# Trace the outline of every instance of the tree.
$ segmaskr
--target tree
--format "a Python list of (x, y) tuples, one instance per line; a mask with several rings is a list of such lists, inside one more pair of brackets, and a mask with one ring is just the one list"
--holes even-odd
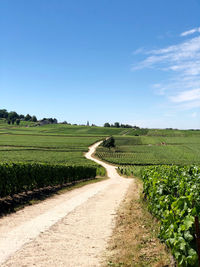
[(0, 118), (7, 118), (8, 117), (8, 113), (6, 109), (1, 109), (0, 112)]
[(20, 119), (24, 119), (26, 117), (22, 114), (20, 114), (19, 117)]
[(115, 122), (114, 125), (115, 126), (113, 127), (120, 128), (120, 126), (119, 122)]
[(16, 112), (12, 111), (8, 113), (8, 115), (7, 120), (11, 122), (10, 123), (14, 124), (15, 122), (19, 117), (19, 116)]
[(110, 124), (108, 122), (104, 124), (104, 127), (110, 127)]
[(17, 119), (16, 122), (17, 125), (21, 124), (20, 123), (20, 119)]
[(30, 121), (32, 118), (28, 113), (25, 117), (25, 121)]
[(34, 116), (32, 116), (32, 120), (33, 122), (37, 122), (37, 118), (34, 114)]
[(109, 148), (114, 147), (115, 147), (115, 140), (111, 135), (111, 137), (103, 141), (102, 146), (105, 147)]

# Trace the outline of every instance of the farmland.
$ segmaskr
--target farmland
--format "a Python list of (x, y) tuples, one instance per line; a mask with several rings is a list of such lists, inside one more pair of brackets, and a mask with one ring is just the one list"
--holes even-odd
[(79, 163), (85, 164), (90, 162), (83, 157), (83, 153), (88, 150), (88, 146), (100, 139), (102, 137), (77, 137), (61, 136), (37, 135), (33, 136), (31, 135), (27, 135), (1, 134), (0, 139), (0, 162), (16, 161), (35, 162), (58, 163), (70, 163), (74, 164)]
[(103, 147), (99, 147), (96, 153), (98, 157), (111, 163), (119, 165), (149, 165), (172, 164), (182, 165), (189, 164), (200, 164), (200, 131), (173, 131), (159, 130), (159, 135), (155, 135), (155, 131), (150, 130), (146, 136), (115, 136), (116, 147), (111, 149)]
[(108, 161), (119, 166), (118, 169), (121, 175), (141, 177), (143, 182), (143, 190), (145, 202), (150, 212), (160, 220), (160, 230), (159, 237), (170, 249), (179, 266), (197, 266), (198, 262), (197, 249), (195, 241), (195, 229), (194, 224), (195, 220), (195, 216), (199, 216), (200, 207), (199, 194), (200, 188), (199, 183), (200, 171), (199, 167), (200, 161), (200, 131), (160, 130), (149, 130), (146, 136), (115, 136), (115, 142), (116, 146), (113, 148), (108, 148), (101, 146), (97, 150), (96, 155), (103, 160)]
[[(89, 146), (99, 140), (111, 135), (115, 136), (116, 146), (114, 149), (99, 147), (96, 154), (99, 158), (118, 165), (143, 165), (166, 164), (176, 164), (180, 165), (189, 164), (196, 164), (200, 163), (200, 131), (163, 130), (155, 129), (143, 130), (143, 131), (132, 129), (115, 128), (95, 127), (57, 124), (57, 125), (34, 126), (33, 122), (22, 122), (20, 126), (7, 125), (3, 120), (0, 120), (0, 162), (33, 162), (75, 164), (95, 164), (84, 158), (83, 153), (87, 151)], [(137, 136), (139, 134), (143, 135)]]
[(50, 125), (39, 127), (22, 127), (24, 126), (16, 127), (4, 124), (0, 124), (0, 162), (36, 162), (51, 163), (55, 164), (59, 163), (66, 164), (95, 164), (84, 158), (83, 153), (87, 151), (89, 146), (102, 138), (101, 133), (99, 134), (95, 131), (91, 134), (83, 127), (55, 125)]
[[(1, 177), (0, 190), (0, 196), (4, 197), (29, 190), (33, 190), (47, 186), (54, 186), (90, 178), (93, 178), (100, 173), (105, 176), (105, 171), (95, 163), (85, 158), (84, 154), (92, 144), (109, 136), (114, 136), (115, 142), (115, 148), (97, 147), (96, 156), (103, 160), (107, 161), (119, 166), (121, 174), (129, 176), (138, 175), (143, 177), (145, 197), (148, 201), (149, 210), (161, 221), (161, 228), (160, 237), (170, 247), (178, 262), (194, 266), (197, 260), (197, 255), (195, 251), (193, 221), (196, 210), (199, 206), (198, 198), (199, 192), (199, 168), (181, 166), (200, 163), (200, 131), (162, 130), (150, 129), (140, 130), (116, 128), (95, 127), (59, 124), (55, 125), (37, 126), (30, 122), (24, 122), (19, 126), (8, 125), (0, 119), (0, 173)], [(182, 201), (188, 205), (181, 208), (183, 213), (179, 213)], [(172, 208), (176, 217), (172, 217), (170, 212)], [(193, 198), (198, 199), (195, 208)], [(173, 225), (173, 232), (169, 229)], [(191, 188), (196, 189), (191, 193)], [(168, 165), (180, 165), (172, 167)], [(150, 167), (146, 165), (155, 165)]]
[[(90, 130), (83, 127), (55, 125), (50, 125), (37, 127), (31, 122), (22, 122), (22, 125), (18, 126), (8, 125), (2, 120), (0, 120), (0, 174), (1, 178), (0, 189), (0, 197), (11, 195), (25, 191), (36, 189), (48, 186), (55, 186), (95, 177), (97, 175), (105, 175), (105, 170), (93, 161), (88, 160), (84, 157), (84, 153), (88, 151), (89, 146), (102, 138), (102, 136), (94, 131), (91, 135), (86, 133)], [(77, 132), (77, 134), (72, 135), (73, 132)], [(81, 129), (84, 133), (81, 134)]]

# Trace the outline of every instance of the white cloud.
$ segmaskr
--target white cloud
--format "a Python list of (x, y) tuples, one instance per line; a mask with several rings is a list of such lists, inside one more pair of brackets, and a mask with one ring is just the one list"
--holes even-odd
[(179, 35), (182, 37), (187, 36), (195, 33), (200, 32), (200, 27), (196, 28), (195, 28), (184, 32)]
[[(190, 109), (200, 106), (200, 36), (196, 36), (178, 44), (172, 45), (161, 49), (153, 50), (149, 51), (144, 54), (146, 57), (144, 60), (132, 66), (133, 71), (145, 68), (154, 68), (163, 71), (170, 73), (170, 79), (169, 79), (163, 83), (155, 84), (153, 86), (157, 91), (161, 95), (165, 95), (170, 102), (177, 105)], [(200, 32), (200, 28), (195, 28), (195, 29), (182, 33), (181, 36), (186, 36), (195, 32)]]
[(190, 40), (177, 45), (170, 46), (164, 49), (153, 50), (148, 52), (149, 56), (138, 64), (132, 67), (134, 68), (131, 69), (135, 70), (154, 66), (159, 63), (165, 65), (167, 64), (169, 68), (175, 64), (179, 67), (181, 67), (183, 62), (186, 66), (187, 67), (194, 67), (199, 66), (200, 56), (200, 36), (193, 38)]
[(190, 90), (182, 92), (175, 96), (171, 96), (170, 99), (174, 102), (179, 102), (177, 103), (188, 101), (200, 100), (200, 89), (193, 89), (195, 90)]

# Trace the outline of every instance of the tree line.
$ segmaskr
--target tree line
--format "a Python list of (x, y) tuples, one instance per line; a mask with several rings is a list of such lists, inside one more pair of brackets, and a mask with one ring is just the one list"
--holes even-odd
[(115, 124), (111, 124), (107, 122), (104, 124), (104, 127), (108, 127), (121, 128), (128, 128), (141, 129), (137, 126), (133, 126), (128, 124), (121, 124), (118, 122), (113, 123)]
[(25, 115), (21, 114), (16, 113), (18, 112), (13, 111), (9, 112), (5, 109), (0, 109), (0, 119), (4, 119), (6, 120), (8, 124), (15, 124), (15, 122), (18, 126), (19, 125), (21, 120), (26, 121), (38, 122), (37, 121), (37, 117), (35, 115), (31, 116), (30, 114)]

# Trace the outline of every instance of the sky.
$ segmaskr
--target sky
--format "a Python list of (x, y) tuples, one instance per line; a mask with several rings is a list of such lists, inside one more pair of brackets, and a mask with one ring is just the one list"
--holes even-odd
[(106, 122), (119, 122), (151, 128), (160, 128), (199, 129), (200, 125), (200, 0), (133, 0), (9, 0), (0, 0), (0, 107), (23, 114), (35, 115), (40, 119), (44, 117), (54, 117), (61, 121), (66, 121), (72, 123), (84, 124), (88, 121), (97, 125), (102, 125)]

